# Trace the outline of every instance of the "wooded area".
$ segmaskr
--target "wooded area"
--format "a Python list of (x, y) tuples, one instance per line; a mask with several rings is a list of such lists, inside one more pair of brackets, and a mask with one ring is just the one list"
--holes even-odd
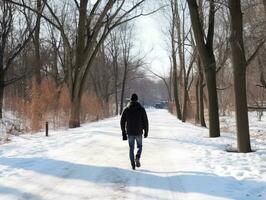
[[(159, 100), (168, 102), (169, 111), (176, 115), (183, 122), (191, 121), (209, 129), (209, 137), (220, 137), (220, 125), (219, 116), (235, 112), (238, 147), (238, 152), (251, 152), (248, 116), (248, 106), (266, 107), (266, 0), (163, 0), (159, 1), (147, 0), (79, 0), (56, 1), (52, 0), (0, 0), (0, 118), (3, 118), (3, 112), (12, 112), (20, 122), (25, 130), (37, 131), (43, 127), (45, 121), (52, 121), (55, 127), (68, 126), (72, 128), (79, 127), (82, 122), (98, 120), (107, 117), (120, 114), (126, 104), (130, 93), (135, 92), (142, 98), (141, 103), (150, 107)], [(166, 76), (154, 71), (149, 65), (144, 54), (137, 51), (135, 46), (136, 36), (136, 19), (155, 14), (160, 14), (161, 20), (167, 22), (163, 30), (165, 39), (168, 47), (167, 51), (171, 66), (161, 66), (170, 72)], [(158, 4), (157, 8), (150, 10), (144, 8), (154, 3)]]
[[(247, 105), (264, 105), (265, 101), (265, 86), (263, 83), (265, 80), (265, 61), (261, 64), (261, 58), (265, 53), (265, 32), (266, 22), (265, 1), (248, 1), (242, 0), (222, 1), (208, 0), (210, 1), (196, 0), (189, 0), (185, 1), (169, 0), (169, 7), (172, 14), (169, 18), (169, 26), (172, 49), (171, 59), (173, 68), (173, 80), (174, 88), (178, 88), (174, 94), (175, 99), (180, 99), (180, 95), (184, 98), (181, 104), (177, 100), (175, 104), (177, 117), (183, 121), (186, 121), (186, 112), (180, 113), (181, 108), (185, 110), (196, 104), (195, 122), (200, 124), (205, 127), (204, 105), (207, 105), (208, 115), (209, 137), (220, 137), (219, 115), (223, 115), (231, 111), (235, 112), (236, 120), (236, 128), (239, 152), (251, 152), (249, 129), (248, 114)], [(187, 88), (187, 82), (194, 82), (195, 89), (191, 87)], [(187, 16), (191, 17), (191, 26), (187, 26)], [(194, 68), (194, 73), (189, 74), (191, 64)], [(190, 62), (184, 67), (186, 61), (192, 60), (192, 65)], [(176, 57), (179, 57), (179, 63), (176, 62)], [(177, 81), (175, 77), (179, 74)], [(193, 33), (193, 37), (189, 36)]]

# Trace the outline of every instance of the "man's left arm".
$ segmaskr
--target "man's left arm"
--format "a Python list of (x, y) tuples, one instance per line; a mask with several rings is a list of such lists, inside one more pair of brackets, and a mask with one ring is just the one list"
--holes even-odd
[(147, 114), (144, 108), (143, 109), (143, 124), (144, 134), (144, 138), (147, 138), (148, 136), (149, 126)]

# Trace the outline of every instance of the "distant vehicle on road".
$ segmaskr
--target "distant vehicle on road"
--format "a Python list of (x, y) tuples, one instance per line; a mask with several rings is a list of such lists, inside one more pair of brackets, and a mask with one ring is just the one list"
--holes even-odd
[(167, 105), (167, 101), (163, 101), (159, 102), (155, 104), (154, 105), (155, 108), (158, 109), (166, 109), (168, 104)]

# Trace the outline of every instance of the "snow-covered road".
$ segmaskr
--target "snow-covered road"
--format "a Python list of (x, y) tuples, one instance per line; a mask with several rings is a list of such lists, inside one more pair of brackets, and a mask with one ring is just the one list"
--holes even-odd
[(102, 121), (83, 125), (81, 128), (62, 131), (52, 132), (50, 137), (46, 138), (40, 134), (34, 135), (25, 135), (21, 137), (13, 137), (11, 143), (0, 146), (0, 200), (71, 200), (104, 199), (120, 200), (125, 199), (140, 200), (144, 199), (177, 200), (220, 200), (224, 199), (249, 200), (266, 200), (266, 145), (258, 141), (253, 141), (253, 146), (257, 149), (257, 153), (244, 154), (228, 153), (224, 151), (226, 145), (234, 143), (234, 139), (228, 136), (212, 139), (208, 138), (208, 130), (188, 124), (183, 124), (164, 110), (149, 110), (148, 115), (150, 123), (149, 137), (144, 140), (142, 167), (135, 171), (131, 170), (128, 154), (128, 143), (122, 140), (118, 117), (107, 119)]

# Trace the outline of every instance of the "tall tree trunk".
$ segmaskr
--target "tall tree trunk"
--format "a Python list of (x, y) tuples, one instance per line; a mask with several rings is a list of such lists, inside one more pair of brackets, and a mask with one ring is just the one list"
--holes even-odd
[[(181, 37), (180, 33), (181, 32), (177, 33), (176, 32), (177, 27), (175, 26), (180, 26), (180, 22), (178, 18), (177, 19), (178, 11), (178, 5), (176, 1), (171, 1), (171, 12), (172, 18), (170, 34), (171, 38), (171, 50), (172, 68), (172, 78), (174, 101), (175, 101), (176, 115), (179, 120), (182, 120), (182, 116), (180, 104), (179, 99), (179, 89), (178, 85), (179, 85), (178, 81), (177, 68), (177, 58), (176, 60), (177, 52), (176, 43), (175, 38), (176, 34)], [(177, 31), (180, 31), (179, 28)], [(181, 50), (181, 48), (178, 49)]]
[[(32, 82), (32, 100), (31, 98), (32, 103), (31, 112), (32, 110), (31, 122), (32, 122), (31, 126), (32, 130), (36, 131), (40, 129), (41, 125), (42, 117), (42, 113), (38, 106), (40, 106), (38, 102), (40, 101), (41, 95), (41, 65), (40, 46), (40, 29), (41, 13), (37, 15), (36, 24), (36, 28), (33, 36), (34, 52), (35, 55), (34, 60), (35, 58), (34, 74)], [(38, 11), (40, 13), (42, 8), (41, 1), (42, 0), (37, 0), (36, 3), (36, 8)]]
[[(185, 56), (185, 12), (183, 9), (182, 16), (182, 34), (181, 31), (181, 25), (180, 16), (179, 19), (178, 33), (179, 47), (179, 53), (180, 65), (183, 71), (183, 109), (182, 118), (182, 122), (186, 122), (187, 114), (187, 109), (188, 93), (187, 87), (188, 83), (188, 78), (186, 74), (187, 74)], [(179, 16), (179, 13), (178, 14)]]
[[(208, 93), (208, 100), (209, 106), (208, 110), (209, 116), (209, 121), (210, 137), (218, 137), (220, 136), (219, 119), (219, 113), (218, 102), (216, 80), (216, 67), (210, 67), (209, 69), (205, 69), (205, 74), (207, 87)], [(209, 65), (207, 64), (208, 67), (209, 66), (215, 63), (215, 60), (213, 55), (210, 55), (210, 57), (213, 57), (210, 62)]]
[(1, 47), (0, 52), (0, 118), (1, 120), (3, 116), (2, 112), (3, 114), (3, 104), (4, 92), (5, 82), (4, 84), (5, 79), (5, 75), (4, 66), (3, 61), (4, 63), (3, 57), (4, 51)]
[[(78, 32), (77, 41), (76, 54), (75, 68), (72, 68), (73, 72), (71, 70), (69, 77), (69, 85), (71, 100), (70, 114), (69, 125), (70, 128), (75, 128), (80, 126), (80, 114), (81, 96), (84, 82), (82, 82), (82, 78), (79, 75), (79, 73), (84, 64), (84, 59), (86, 59), (84, 55), (85, 41), (86, 24), (87, 16), (87, 8), (88, 0), (82, 0), (80, 1), (79, 12)], [(72, 77), (72, 73), (74, 73), (74, 78)]]
[(1, 66), (0, 67), (0, 119), (2, 119), (3, 115), (3, 108), (4, 88), (5, 88), (4, 81), (4, 73)]
[(237, 137), (238, 151), (244, 153), (251, 151), (250, 139), (249, 130), (249, 125), (247, 105), (246, 88), (246, 63), (245, 51), (243, 41), (243, 26), (241, 6), (241, 0), (229, 0), (229, 7), (231, 19), (231, 36), (230, 41), (232, 52), (233, 73), (234, 77), (235, 106), (236, 112)]
[[(260, 55), (258, 60), (259, 68), (261, 73), (260, 74), (260, 81), (263, 87), (266, 88), (266, 81), (264, 71), (264, 67), (266, 67), (262, 65), (264, 64), (262, 64), (260, 56), (264, 56), (262, 55)], [(265, 10), (264, 15), (265, 23), (266, 21), (266, 0), (263, 0), (263, 1), (264, 12)], [(264, 46), (264, 50), (262, 50), (262, 52), (266, 52), (266, 48)], [(266, 23), (265, 24), (264, 26), (266, 29)]]
[(0, 85), (0, 119), (4, 118), (3, 117), (3, 103), (4, 91), (4, 87), (1, 83)]
[(173, 64), (173, 84), (174, 96), (176, 111), (177, 118), (180, 120), (182, 120), (182, 116), (180, 107), (178, 91), (178, 87), (177, 74), (177, 66), (175, 57), (175, 53), (173, 56), (172, 54)]
[(264, 72), (264, 65), (262, 64), (261, 57), (263, 55), (259, 55), (258, 58), (258, 63), (260, 74), (260, 82), (262, 87), (266, 89), (266, 82)]
[(118, 90), (117, 81), (115, 81), (115, 86), (116, 84), (115, 89), (115, 115), (118, 115), (119, 111), (118, 98)]
[(184, 87), (183, 101), (183, 105), (182, 118), (182, 122), (186, 122), (187, 116), (187, 106), (188, 94), (185, 88)]
[(184, 70), (183, 75), (184, 84), (182, 85), (184, 86), (183, 91), (183, 109), (182, 118), (182, 122), (186, 122), (187, 114), (187, 105), (188, 97), (187, 84), (186, 71), (187, 70), (183, 69)]
[[(199, 92), (199, 109), (200, 119), (200, 123), (202, 127), (206, 127), (204, 111), (204, 76), (201, 61), (200, 62), (200, 57), (198, 54), (197, 58), (199, 74), (199, 87), (200, 85)], [(199, 13), (201, 24), (203, 24), (203, 4), (202, 0), (199, 0)]]
[(172, 82), (173, 72), (172, 74), (173, 68), (171, 64), (170, 70), (170, 74), (169, 81), (168, 86), (169, 84), (169, 102), (173, 101), (172, 100)]
[(199, 106), (200, 108), (199, 100), (200, 102), (199, 97), (199, 86), (200, 88), (199, 79), (199, 74), (198, 72), (197, 79), (195, 86), (195, 91), (196, 103), (196, 107), (195, 122), (196, 124), (200, 123), (200, 116), (199, 111), (200, 113), (200, 109)]
[(60, 85), (59, 75), (58, 64), (58, 51), (56, 46), (54, 46), (53, 49), (53, 70), (52, 68), (54, 79), (57, 87), (58, 86)]
[(122, 114), (124, 106), (124, 95), (125, 85), (125, 81), (123, 81), (122, 86), (121, 94), (120, 101), (120, 116)]
[[(118, 115), (119, 111), (118, 98), (118, 68), (117, 55), (116, 55), (112, 58), (114, 59), (113, 62), (113, 66), (114, 78), (115, 94), (115, 115)], [(117, 54), (116, 51), (115, 54)]]
[(200, 123), (202, 127), (206, 127), (204, 112), (204, 97), (203, 99), (204, 94), (202, 93), (204, 93), (203, 76), (202, 68), (199, 56), (198, 56), (197, 60), (198, 72), (197, 94), (198, 104), (198, 115), (199, 123)]
[(205, 44), (203, 26), (200, 19), (198, 6), (196, 0), (187, 0), (189, 7), (192, 25), (193, 31), (201, 61), (204, 66), (205, 75), (208, 92), (208, 97), (209, 109), (208, 107), (209, 115), (209, 137), (219, 137), (220, 135), (219, 115), (218, 102), (216, 86), (216, 63), (213, 51), (213, 47), (214, 25), (214, 20), (215, 14), (214, 1), (210, 0), (209, 24), (208, 29), (208, 33)]
[(109, 109), (110, 111), (109, 106), (109, 97), (110, 96), (106, 97), (104, 101), (105, 107), (105, 112), (104, 110), (105, 114), (105, 117), (109, 117), (110, 115), (110, 113)]
[(33, 42), (34, 40), (35, 54), (35, 65), (36, 65), (34, 69), (34, 73), (35, 79), (37, 84), (40, 85), (41, 81), (41, 64), (40, 47), (40, 38), (41, 16), (42, 5), (41, 0), (37, 0), (36, 5), (36, 7), (39, 13), (37, 16), (36, 22), (36, 26), (34, 36)]
[(202, 127), (206, 127), (204, 112), (204, 92), (203, 88), (204, 90), (203, 81), (203, 74), (200, 75), (199, 88), (199, 109), (200, 119), (200, 123)]
[(124, 105), (124, 98), (125, 90), (127, 75), (127, 63), (125, 63), (124, 66), (124, 71), (122, 85), (121, 91), (120, 106), (120, 115), (122, 114)]
[(73, 128), (80, 127), (80, 110), (81, 100), (80, 96), (76, 96), (71, 99), (70, 106), (70, 113), (69, 128)]
[(133, 27), (131, 26), (125, 26), (120, 30), (121, 32), (120, 39), (121, 37), (121, 43), (122, 57), (124, 70), (123, 74), (122, 85), (121, 95), (120, 104), (120, 115), (122, 114), (124, 105), (125, 96), (125, 92), (128, 76), (129, 70), (133, 68), (130, 68), (131, 56), (132, 47), (133, 47), (130, 39), (131, 39), (133, 32), (132, 33)]

